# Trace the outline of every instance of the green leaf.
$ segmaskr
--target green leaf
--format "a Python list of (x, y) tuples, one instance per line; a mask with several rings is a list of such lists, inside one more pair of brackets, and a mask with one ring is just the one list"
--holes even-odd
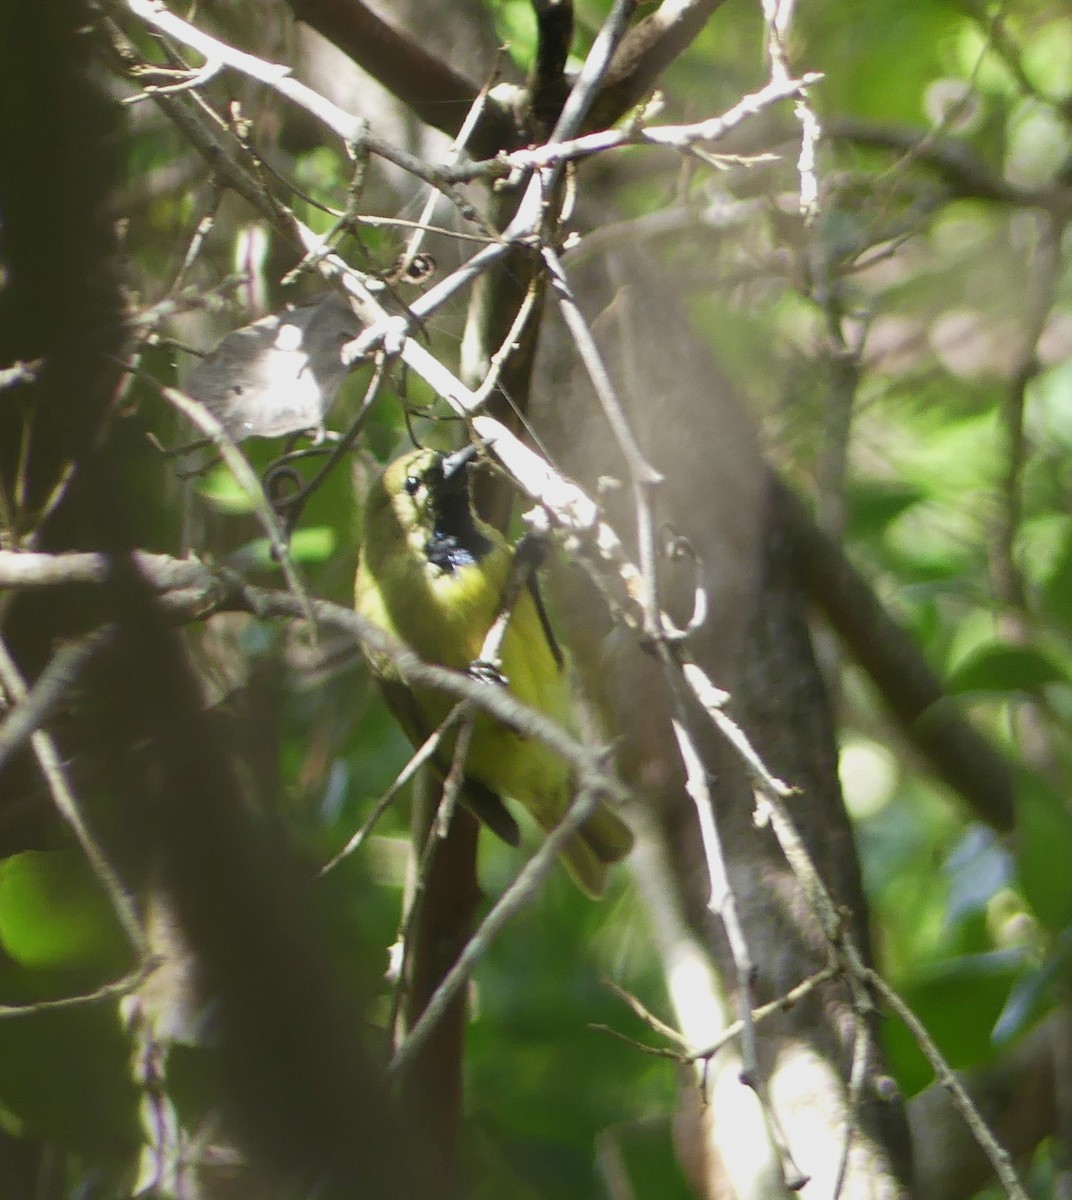
[(24, 851), (0, 862), (0, 943), (10, 956), (25, 967), (53, 969), (115, 964), (124, 961), (126, 943), (105, 896), (86, 862), (74, 851)]
[(130, 1072), (131, 1042), (121, 1025), (114, 1002), (37, 1014), (0, 1022), (0, 1104), (8, 1121), (14, 1120), (24, 1132), (86, 1155), (91, 1162), (127, 1161), (138, 1145), (137, 1107), (139, 1096)]
[(1043, 777), (1026, 770), (1019, 770), (1017, 782), (1017, 829), (1016, 850), (1020, 879), (1024, 894), (1042, 925), (1052, 934), (1058, 934), (1072, 922), (1072, 835), (1072, 812), (1064, 797), (1055, 791)]
[[(921, 120), (925, 87), (943, 67), (942, 53), (965, 20), (956, 8), (940, 0), (919, 0), (911, 5), (855, 4), (847, 7), (831, 1), (805, 6), (801, 14), (801, 29), (813, 56), (810, 62), (825, 73), (823, 102), (835, 111), (891, 122)], [(861, 55), (861, 45), (880, 48), (879, 53)]]
[(207, 473), (198, 484), (198, 493), (220, 511), (230, 515), (239, 515), (251, 513), (254, 507), (253, 500), (234, 478), (229, 469), (223, 464), (218, 464)]
[(1043, 605), (1048, 614), (1068, 629), (1072, 629), (1072, 530), (1070, 530), (1043, 585), (1042, 592)]
[(1042, 686), (1057, 682), (1067, 682), (1067, 675), (1047, 656), (1036, 648), (993, 641), (977, 647), (951, 674), (945, 683), (950, 693), (1032, 691)]
[[(1006, 1003), (1010, 989), (1022, 970), (1020, 954), (1003, 952), (967, 955), (948, 960), (922, 977), (901, 987), (902, 997), (925, 1026), (949, 1064), (957, 1069), (987, 1061), (995, 1052), (993, 1032)], [(884, 1027), (884, 1037), (892, 1071), (907, 1096), (914, 1095), (933, 1080), (933, 1071), (909, 1031), (898, 1021), (889, 1021)]]
[(523, 70), (527, 70), (535, 55), (536, 41), (536, 24), (531, 5), (525, 0), (501, 0), (493, 6), (493, 16), (500, 39), (507, 47), (511, 57)]
[(1055, 955), (1047, 956), (1041, 963), (1033, 964), (1014, 982), (1004, 1009), (994, 1031), (995, 1042), (1003, 1045), (1026, 1031), (1060, 1002), (1062, 975), (1068, 975), (1069, 959), (1067, 937)]
[(853, 487), (850, 496), (850, 537), (865, 537), (880, 533), (899, 516), (925, 497), (925, 493), (914, 485), (900, 481), (864, 480)]
[[(324, 562), (334, 554), (337, 546), (336, 532), (330, 526), (318, 526), (296, 530), (291, 537), (289, 545), (290, 558), (294, 563), (313, 564)], [(252, 541), (230, 556), (229, 565), (238, 570), (257, 569), (278, 569), (279, 565), (272, 556), (271, 545), (267, 538), (260, 538)]]

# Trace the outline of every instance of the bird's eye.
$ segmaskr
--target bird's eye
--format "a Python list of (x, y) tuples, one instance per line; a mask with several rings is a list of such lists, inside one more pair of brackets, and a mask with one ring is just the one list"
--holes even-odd
[(405, 480), (404, 485), (404, 489), (407, 494), (411, 496), (415, 495), (420, 489), (421, 485), (421, 481), (419, 477), (410, 474)]

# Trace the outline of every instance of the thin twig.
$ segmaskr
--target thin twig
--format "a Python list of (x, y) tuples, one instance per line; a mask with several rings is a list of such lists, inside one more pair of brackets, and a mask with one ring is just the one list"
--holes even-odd
[[(314, 28), (390, 92), (421, 121), (453, 138), (479, 89), (475, 83), (426, 48), (424, 31), (409, 33), (379, 15), (363, 0), (348, 0), (343, 6), (332, 0), (286, 0), (296, 17)], [(486, 107), (477, 137), (481, 153), (491, 153), (516, 141), (516, 123), (511, 104), (519, 90), (512, 87)]]
[(349, 454), (368, 421), (385, 379), (389, 360), (387, 354), (377, 353), (374, 369), (357, 414), (347, 430), (339, 439), (319, 471), (296, 492), (273, 501), (273, 508), (283, 513), (287, 531), (292, 531), (300, 519), (306, 503), (326, 480), (342, 458)]
[[(429, 687), (469, 701), (503, 724), (544, 743), (571, 766), (581, 782), (624, 802), (629, 791), (605, 766), (603, 750), (585, 745), (540, 711), (527, 706), (505, 688), (493, 687), (471, 675), (424, 662), (405, 646), (348, 607), (321, 600), (311, 602), (319, 624), (367, 646), (371, 654), (384, 657), (402, 680), (412, 686)], [(211, 568), (195, 559), (177, 560), (164, 556), (136, 552), (132, 557), (140, 573), (157, 592), (161, 605), (178, 620), (203, 620), (217, 611), (245, 611), (264, 619), (272, 618), (305, 619), (304, 609), (298, 598), (288, 591), (247, 584), (235, 573), (224, 568)], [(60, 586), (71, 582), (102, 583), (107, 579), (107, 556), (89, 551), (57, 555), (0, 551), (0, 586)]]
[(0, 726), (0, 770), (34, 733), (52, 718), (56, 710), (69, 696), (82, 672), (94, 655), (106, 642), (109, 630), (104, 630), (81, 641), (68, 644), (59, 649), (23, 698), (14, 705)]
[(631, 1037), (615, 1027), (599, 1022), (590, 1022), (587, 1027), (590, 1031), (606, 1034), (624, 1043), (633, 1049), (648, 1055), (677, 1062), (682, 1062), (682, 1053), (665, 1046), (654, 1046)]
[[(480, 120), (486, 107), (488, 93), (498, 77), (499, 65), (497, 61), (495, 68), (475, 98), (458, 133), (445, 155), (444, 166), (448, 167), (457, 162)], [(413, 262), (420, 251), (424, 236), (435, 210), (439, 188), (430, 191), (412, 234), (400, 261), (399, 270), (404, 274)]]
[[(626, 33), (630, 21), (637, 7), (637, 0), (614, 0), (612, 7), (592, 42), (581, 71), (574, 84), (553, 129), (550, 140), (560, 142), (572, 138), (579, 130), (593, 104), (610, 68), (614, 54)], [(543, 182), (547, 195), (552, 193), (564, 164), (554, 163), (551, 172)]]
[[(468, 199), (423, 160), (368, 133), (364, 119), (350, 114), (307, 85), (294, 78), (289, 67), (268, 62), (217, 39), (170, 12), (160, 0), (124, 0), (130, 11), (151, 26), (187, 45), (207, 58), (205, 70), (228, 66), (266, 85), (295, 103), (335, 133), (348, 146), (362, 146), (441, 191), (453, 202), (462, 216), (478, 225), (486, 233), (494, 237), (494, 229), (479, 213)], [(177, 89), (155, 89), (154, 98), (168, 97), (168, 93)]]
[(998, 1178), (1011, 1200), (1028, 1200), (1028, 1194), (1018, 1176), (1009, 1153), (1000, 1145), (963, 1085), (944, 1057), (924, 1025), (894, 989), (875, 971), (869, 968), (862, 968), (862, 978), (905, 1025), (935, 1072), (939, 1084), (949, 1093), (954, 1104), (970, 1128), (975, 1139), (986, 1154)]
[(758, 1056), (754, 1030), (751, 1020), (754, 969), (728, 876), (723, 848), (714, 817), (714, 807), (707, 781), (706, 768), (684, 723), (675, 716), (672, 726), (686, 774), (685, 788), (692, 800), (700, 827), (710, 884), (707, 908), (722, 919), (737, 975), (742, 1047), (742, 1081), (756, 1089), (759, 1081)]
[(512, 323), (499, 348), (491, 357), (484, 379), (473, 394), (472, 406), (468, 412), (474, 413), (484, 406), (495, 390), (506, 363), (517, 347), (523, 332), (534, 310), (541, 293), (536, 281), (532, 278)]
[(365, 821), (346, 843), (318, 872), (321, 877), (333, 870), (342, 860), (356, 852), (367, 839), (378, 821), (399, 791), (414, 777), (419, 769), (433, 757), (447, 732), (456, 722), (463, 708), (462, 702), (454, 707), (445, 719), (414, 753), (373, 807)]
[[(41, 772), (58, 812), (72, 831), (95, 875), (108, 897), (116, 916), (130, 943), (141, 960), (145, 960), (148, 954), (148, 945), (134, 899), (108, 859), (84, 817), (68, 781), (56, 743), (46, 731), (37, 728), (30, 736), (31, 744)], [(21, 703), (27, 699), (29, 691), (18, 667), (4, 642), (0, 638), (0, 686), (14, 702)]]
[(461, 165), (444, 170), (444, 175), (454, 181), (465, 182), (480, 178), (495, 178), (507, 172), (520, 172), (561, 166), (568, 162), (627, 147), (653, 146), (682, 151), (720, 141), (748, 119), (787, 99), (798, 97), (823, 78), (822, 73), (812, 72), (799, 77), (769, 83), (759, 90), (744, 97), (722, 115), (687, 124), (640, 125), (602, 130), (567, 139), (552, 139), (541, 145), (500, 155), (495, 159)]
[(618, 399), (609, 373), (595, 340), (579, 308), (558, 255), (550, 246), (544, 246), (541, 251), (561, 311), (609, 425), (633, 478), (644, 483), (657, 483), (663, 478), (646, 460), (634, 435)]
[(862, 1016), (854, 1021), (852, 1044), (852, 1053), (846, 1110), (846, 1126), (839, 1159), (832, 1200), (839, 1200), (847, 1175), (852, 1144), (856, 1133), (869, 1061), (869, 1038), (866, 1021)]
[(723, 0), (664, 0), (656, 9), (631, 29), (620, 44), (604, 87), (593, 109), (592, 118), (600, 125), (611, 126), (625, 113), (644, 99), (656, 85), (663, 72), (691, 43), (701, 31), (711, 15), (721, 4)]
[[(815, 111), (808, 103), (806, 90), (800, 89), (794, 111), (802, 130), (800, 153), (798, 159), (798, 172), (800, 183), (799, 208), (806, 224), (812, 224), (818, 217), (819, 186), (815, 171), (815, 152), (821, 133), (821, 127)], [(767, 49), (771, 72), (771, 87), (790, 81), (788, 50), (796, 0), (763, 0), (763, 9), (767, 30)]]
[[(752, 1010), (751, 1019), (754, 1024), (759, 1024), (774, 1014), (788, 1010), (825, 983), (837, 977), (841, 969), (838, 964), (832, 963), (807, 978), (776, 999)], [(710, 1059), (727, 1044), (742, 1034), (745, 1024), (740, 1018), (725, 1027), (715, 1040), (701, 1049), (691, 1051), (685, 1061), (692, 1062)]]
[(255, 473), (219, 421), (201, 402), (174, 388), (160, 387), (161, 394), (170, 404), (190, 420), (216, 447), (235, 480), (252, 504), (255, 516), (267, 535), (273, 555), (280, 566), (289, 588), (301, 604), (314, 640), (317, 636), (316, 620), (309, 595), (290, 556), (283, 529)]
[(601, 790), (582, 785), (569, 809), (493, 907), (467, 944), (455, 963), (439, 985), (416, 1023), (392, 1058), (389, 1070), (396, 1075), (409, 1063), (428, 1037), (493, 941), (512, 918), (530, 902), (554, 867), (557, 857), (569, 840), (592, 814), (601, 802)]
[(37, 1015), (46, 1012), (93, 1005), (105, 1001), (126, 996), (139, 989), (159, 965), (157, 959), (149, 958), (134, 971), (119, 979), (84, 994), (41, 1000), (20, 1005), (0, 1005), (0, 1019), (6, 1019)]
[[(610, 978), (604, 978), (603, 983), (629, 1007), (634, 1014), (648, 1025), (652, 1030), (680, 1047), (687, 1054), (691, 1054), (692, 1048), (687, 1038), (674, 1028), (656, 1016), (634, 995)], [(671, 1052), (674, 1057), (679, 1057), (677, 1053)]]

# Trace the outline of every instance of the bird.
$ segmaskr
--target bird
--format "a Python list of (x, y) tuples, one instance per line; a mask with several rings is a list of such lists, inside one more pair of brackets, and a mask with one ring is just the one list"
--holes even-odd
[[(571, 731), (573, 705), (565, 658), (553, 632), (532, 569), (516, 595), (495, 667), (481, 662), (482, 648), (513, 575), (515, 550), (504, 536), (474, 513), (469, 468), (480, 447), (470, 445), (451, 455), (420, 447), (390, 463), (369, 488), (363, 514), (363, 532), (355, 584), (355, 611), (426, 661), (497, 682), (520, 701)], [(519, 844), (519, 827), (503, 800), (519, 803), (546, 833), (554, 828), (570, 807), (575, 791), (569, 765), (548, 746), (481, 711), (475, 714), (461, 798), (479, 819), (508, 844)], [(602, 802), (565, 844), (560, 857), (583, 893), (595, 899), (604, 893), (609, 866), (627, 856), (634, 842), (629, 827)], [(406, 686), (388, 657), (366, 651), (366, 657), (397, 720), (415, 747), (421, 745), (449, 714), (457, 699), (436, 689)], [(453, 759), (454, 738), (439, 746), (435, 766), (444, 778)]]

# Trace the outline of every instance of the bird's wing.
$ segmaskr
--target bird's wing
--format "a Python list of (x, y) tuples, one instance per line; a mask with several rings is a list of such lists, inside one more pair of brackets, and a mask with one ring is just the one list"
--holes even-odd
[(543, 601), (535, 571), (528, 576), (527, 587), (534, 604), (544, 635), (556, 664), (560, 671), (564, 669), (565, 664), (564, 655), (553, 630)]
[(539, 586), (537, 571), (546, 556), (546, 540), (541, 536), (530, 533), (523, 536), (513, 548), (515, 570), (523, 570), (526, 589), (533, 603), (545, 640), (559, 671), (564, 669), (565, 659), (549, 619)]
[[(474, 778), (466, 776), (462, 787), (461, 798), (475, 816), (508, 845), (516, 847), (520, 844), (520, 831), (518, 825), (496, 793)], [(419, 748), (434, 731), (413, 691), (398, 680), (380, 679), (380, 686), (389, 708), (414, 746)], [(445, 779), (450, 767), (450, 758), (437, 751), (430, 761), (441, 781)]]

